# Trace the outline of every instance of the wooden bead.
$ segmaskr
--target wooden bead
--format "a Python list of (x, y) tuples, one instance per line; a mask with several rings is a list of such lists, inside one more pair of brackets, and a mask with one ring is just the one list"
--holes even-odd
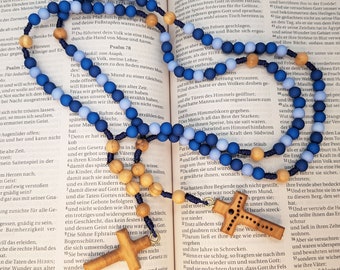
[(33, 42), (32, 38), (28, 35), (22, 35), (19, 39), (19, 45), (24, 48), (31, 48), (33, 44)]
[(66, 39), (67, 37), (67, 33), (65, 29), (60, 27), (58, 28), (56, 28), (53, 33), (53, 35), (56, 39), (60, 40), (61, 39)]
[(299, 66), (301, 66), (305, 65), (308, 61), (308, 56), (307, 54), (303, 52), (304, 53), (298, 53), (295, 58), (295, 64)]
[(168, 12), (167, 11), (163, 17), (165, 23), (169, 25), (170, 25), (174, 23), (176, 19), (176, 15), (173, 12), (169, 11)]
[(149, 145), (149, 142), (145, 139), (137, 139), (137, 140), (135, 145), (136, 149), (142, 150), (140, 151), (144, 152), (148, 149)]
[(118, 179), (119, 179), (121, 183), (127, 184), (128, 183), (132, 180), (133, 176), (132, 172), (130, 170), (124, 169), (118, 174)]
[(109, 164), (109, 168), (111, 172), (117, 174), (121, 172), (124, 168), (124, 167), (123, 163), (119, 160), (112, 160)]
[(257, 162), (263, 159), (264, 157), (264, 152), (262, 148), (258, 147), (254, 147), (251, 151), (250, 157), (252, 160)]
[(142, 218), (143, 218), (149, 215), (150, 213), (150, 207), (149, 205), (145, 203), (142, 203), (138, 205), (136, 209), (136, 215)]
[(134, 196), (138, 193), (140, 192), (140, 187), (138, 183), (133, 181), (132, 181), (126, 184), (126, 191), (130, 196)]
[(149, 191), (151, 195), (155, 197), (161, 195), (161, 194), (163, 190), (163, 188), (161, 184), (156, 182), (157, 183), (153, 183), (149, 188)]
[(290, 177), (290, 175), (288, 171), (284, 169), (279, 169), (277, 172), (277, 181), (281, 183), (285, 183), (288, 182), (288, 181)]
[(158, 19), (156, 15), (152, 13), (148, 14), (145, 20), (147, 26), (152, 27), (156, 26), (158, 22)]
[(110, 153), (115, 154), (119, 151), (120, 147), (120, 145), (118, 141), (114, 140), (109, 140), (106, 145), (106, 151)]
[(132, 166), (131, 170), (133, 174), (133, 175), (138, 177), (144, 174), (145, 172), (145, 165), (141, 163), (136, 163)]
[(152, 186), (152, 184), (154, 180), (153, 181), (153, 176), (149, 173), (145, 173), (141, 175), (139, 179), (140, 181), (140, 185), (143, 187), (148, 188), (151, 184)]
[(177, 190), (173, 192), (172, 197), (173, 202), (177, 204), (182, 204), (185, 200), (185, 192), (181, 190)]
[(247, 56), (247, 60), (246, 65), (250, 68), (252, 68), (258, 65), (259, 58), (258, 55), (257, 55), (253, 53), (252, 53)]

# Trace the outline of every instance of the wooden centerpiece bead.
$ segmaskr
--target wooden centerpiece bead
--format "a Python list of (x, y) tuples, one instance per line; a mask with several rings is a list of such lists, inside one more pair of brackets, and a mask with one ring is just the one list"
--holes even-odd
[(295, 58), (295, 64), (299, 66), (304, 66), (308, 61), (308, 55), (306, 53), (302, 52), (303, 53), (298, 53)]
[(116, 140), (109, 140), (106, 145), (106, 151), (110, 153), (115, 154), (119, 151), (120, 147), (120, 145), (118, 141)]
[(145, 203), (143, 203), (139, 204), (136, 208), (136, 215), (142, 218), (146, 217), (147, 216), (150, 214), (150, 207), (149, 205)]
[(123, 163), (119, 160), (115, 159), (116, 160), (112, 160), (109, 164), (109, 168), (112, 173), (119, 174), (124, 168), (124, 167)]
[(277, 172), (277, 181), (281, 183), (285, 183), (289, 181), (290, 175), (288, 171), (284, 169), (279, 169)]
[(22, 35), (19, 39), (19, 45), (24, 48), (31, 48), (33, 46), (33, 42), (32, 38), (28, 35)]
[(67, 37), (67, 33), (65, 29), (61, 27), (59, 27), (55, 29), (53, 33), (53, 35), (56, 39), (60, 40), (62, 39), (66, 39)]
[(250, 68), (252, 68), (258, 65), (259, 58), (258, 55), (257, 55), (253, 53), (252, 53), (247, 56), (247, 60), (246, 65)]
[(138, 193), (140, 192), (140, 187), (138, 183), (133, 181), (130, 181), (130, 182), (126, 184), (126, 191), (130, 196), (134, 196)]
[(262, 148), (258, 147), (255, 147), (251, 149), (251, 153), (250, 156), (252, 160), (257, 162), (263, 159), (264, 157), (264, 152)]
[(157, 182), (154, 183), (149, 187), (149, 191), (151, 195), (155, 197), (161, 195), (163, 190), (163, 188), (161, 184)]
[(185, 202), (185, 192), (181, 190), (177, 190), (173, 192), (172, 197), (173, 202), (177, 204), (183, 204), (181, 203)]
[(149, 142), (145, 139), (137, 139), (135, 146), (137, 150), (138, 149), (141, 150), (143, 152), (147, 151), (147, 150), (149, 146)]
[(141, 186), (146, 188), (150, 187), (153, 183), (154, 180), (152, 175), (149, 173), (145, 173), (143, 174), (139, 177), (140, 183)]
[(156, 15), (152, 13), (151, 13), (149, 14), (148, 14), (145, 20), (146, 25), (150, 27), (153, 27), (157, 25), (158, 21), (158, 19)]
[(137, 162), (139, 163), (136, 163), (132, 166), (131, 170), (133, 175), (138, 177), (144, 174), (145, 172), (145, 165), (143, 163)]
[(174, 23), (176, 19), (176, 16), (173, 12), (169, 11), (165, 13), (163, 18), (165, 23), (169, 25), (173, 24)]
[(132, 180), (133, 176), (132, 172), (130, 171), (132, 170), (123, 169), (118, 175), (118, 179), (119, 179), (121, 183), (127, 184), (128, 183)]

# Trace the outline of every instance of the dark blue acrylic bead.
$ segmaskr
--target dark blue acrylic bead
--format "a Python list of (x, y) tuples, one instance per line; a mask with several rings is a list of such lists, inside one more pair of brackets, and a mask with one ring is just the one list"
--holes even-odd
[(183, 77), (184, 71), (185, 71), (184, 67), (180, 66), (178, 66), (174, 69), (174, 73), (176, 77)]
[(64, 106), (68, 107), (72, 101), (73, 99), (70, 95), (66, 94), (63, 94), (60, 99), (61, 104)]
[(319, 81), (315, 81), (313, 84), (313, 87), (314, 91), (323, 91), (325, 88), (325, 82), (322, 80), (317, 80)]
[(89, 72), (90, 76), (93, 76), (91, 77), (96, 78), (101, 72), (101, 70), (98, 66), (94, 65), (90, 67)]
[(112, 92), (112, 97), (115, 102), (119, 102), (120, 100), (124, 98), (124, 94), (121, 90), (117, 89), (116, 90)]
[(166, 135), (170, 135), (172, 132), (172, 127), (171, 123), (167, 122), (165, 122), (161, 124), (160, 128), (160, 132)]
[(292, 98), (296, 98), (300, 96), (301, 94), (301, 89), (298, 87), (293, 87), (289, 89), (289, 96)]
[(315, 81), (322, 79), (323, 75), (322, 71), (319, 70), (315, 70), (311, 72), (310, 78)]
[(60, 1), (59, 5), (59, 9), (61, 12), (68, 13), (70, 12), (70, 7), (71, 7), (69, 2), (67, 1)]
[(210, 34), (204, 34), (201, 39), (202, 44), (206, 46), (208, 46), (212, 44), (213, 38)]
[(319, 132), (313, 132), (310, 136), (310, 141), (313, 143), (317, 143), (317, 144), (321, 143), (323, 139), (323, 135)]
[(91, 3), (89, 2), (83, 2), (82, 5), (81, 10), (82, 8), (82, 10), (85, 14), (89, 14), (92, 13), (93, 8)]
[(219, 75), (221, 75), (225, 73), (227, 69), (226, 65), (223, 63), (220, 63), (216, 64), (215, 68), (215, 72)]
[(59, 18), (64, 21), (66, 21), (69, 17), (69, 13), (59, 12), (58, 14), (58, 18)]
[(37, 64), (36, 60), (32, 57), (29, 57), (25, 59), (24, 63), (25, 67), (29, 69), (36, 66)]
[(205, 144), (201, 144), (199, 148), (199, 153), (204, 156), (205, 156), (209, 155), (211, 149), (209, 145)]
[(194, 136), (194, 140), (199, 143), (201, 143), (205, 141), (206, 137), (206, 133), (203, 131), (197, 131)]
[(147, 3), (149, 1), (145, 0), (136, 0), (137, 5), (138, 5), (142, 7), (144, 7)]
[(255, 167), (253, 170), (252, 176), (257, 180), (260, 180), (264, 178), (265, 172), (262, 168), (258, 167)]
[(116, 88), (116, 84), (110, 81), (109, 81), (105, 83), (104, 86), (104, 91), (107, 93), (113, 93), (114, 90), (115, 92)]
[(148, 134), (149, 130), (149, 126), (145, 123), (143, 123), (138, 126), (138, 131), (140, 134), (140, 135), (144, 136)]
[(297, 161), (295, 165), (298, 170), (302, 172), (306, 171), (308, 169), (308, 165), (307, 161), (306, 161), (302, 159), (301, 159)]
[(223, 52), (227, 54), (232, 52), (233, 50), (233, 44), (231, 42), (227, 41), (225, 43), (224, 41), (221, 48)]
[(274, 77), (277, 81), (281, 82), (285, 80), (286, 78), (286, 72), (282, 70), (278, 70), (274, 75)]
[(79, 110), (82, 106), (82, 105), (79, 101), (75, 100), (73, 100), (69, 105), (70, 110), (73, 112), (78, 112)]
[(125, 11), (127, 16), (130, 18), (134, 18), (132, 17), (136, 16), (137, 11), (135, 7), (131, 5), (130, 5), (128, 6), (127, 6)]
[(311, 152), (315, 155), (316, 154), (320, 151), (320, 147), (319, 144), (315, 143), (310, 143), (309, 145), (308, 143), (307, 150)]
[(146, 6), (147, 10), (151, 12), (155, 11), (157, 7), (157, 2), (153, 0), (149, 0), (148, 2), (147, 0)]
[(94, 112), (90, 112), (87, 117), (87, 121), (91, 124), (95, 124), (100, 118), (98, 114), (99, 113)]
[(125, 6), (121, 4), (117, 4), (115, 7), (115, 14), (119, 16), (124, 16), (125, 14)]
[(73, 56), (76, 51), (77, 51), (77, 47), (76, 46), (71, 44), (72, 45), (68, 45), (65, 50), (65, 51), (68, 56)]
[(242, 42), (236, 42), (233, 47), (234, 53), (238, 54), (242, 54), (244, 52), (245, 46)]
[(232, 155), (234, 155), (238, 153), (240, 148), (239, 149), (239, 145), (235, 142), (231, 142), (228, 144), (227, 151), (228, 152)]
[(163, 42), (161, 46), (161, 48), (164, 53), (169, 52), (172, 50), (172, 44), (170, 42), (166, 41), (167, 42)]
[(293, 139), (297, 139), (298, 138), (300, 133), (298, 129), (293, 127), (291, 128), (289, 128), (286, 133)]
[(104, 5), (100, 2), (96, 2), (93, 6), (93, 12), (96, 14), (100, 14), (104, 13)]
[(273, 145), (273, 149), (277, 155), (281, 155), (285, 152), (286, 148), (284, 144), (282, 143), (277, 143)]
[(138, 133), (138, 131), (137, 127), (133, 126), (129, 126), (126, 130), (126, 133), (128, 137), (133, 138), (137, 137)]
[(141, 118), (137, 117), (133, 119), (132, 118), (131, 125), (132, 125), (137, 127), (142, 124), (143, 124), (143, 120)]
[(43, 74), (40, 74), (36, 77), (36, 81), (38, 85), (43, 86), (48, 82), (49, 82), (49, 79), (47, 75)]
[(278, 64), (274, 62), (270, 62), (266, 68), (268, 73), (273, 74), (277, 72), (278, 68)]
[(230, 166), (234, 171), (238, 171), (242, 169), (243, 165), (242, 161), (239, 159), (233, 159), (230, 164)]
[(294, 99), (293, 102), (293, 106), (296, 108), (301, 108), (305, 107), (306, 103), (306, 100), (302, 97), (298, 97)]
[(230, 164), (232, 160), (232, 157), (228, 154), (225, 153), (221, 155), (219, 159), (220, 163), (225, 166), (231, 165)]
[(196, 28), (193, 32), (192, 34), (193, 38), (197, 40), (201, 40), (204, 34), (204, 31), (200, 28)]
[(206, 137), (206, 143), (211, 146), (215, 146), (218, 140), (218, 138), (215, 134), (211, 133), (212, 134), (208, 134)]
[(165, 63), (169, 63), (169, 62), (174, 60), (174, 55), (170, 52), (168, 52), (163, 55), (163, 60)]
[(34, 13), (33, 13), (29, 15), (28, 20), (32, 25), (37, 25), (39, 24), (41, 20), (38, 14)]
[(157, 136), (157, 138), (159, 141), (164, 142), (168, 140), (168, 135), (162, 134), (164, 133), (159, 133)]
[(256, 44), (255, 49), (255, 53), (257, 54), (261, 54), (265, 53), (266, 49), (266, 45), (264, 43), (260, 42)]
[(59, 12), (59, 7), (57, 3), (55, 2), (50, 2), (49, 4), (48, 2), (47, 8), (50, 13), (55, 14)]
[(56, 86), (55, 84), (51, 82), (47, 82), (44, 86), (44, 90), (47, 94), (51, 94), (52, 92), (56, 87)]
[(269, 55), (270, 54), (276, 53), (277, 49), (277, 47), (276, 43), (272, 42), (268, 42), (270, 43), (267, 43), (266, 47), (266, 51)]
[(313, 109), (317, 112), (321, 112), (325, 110), (326, 106), (324, 102), (322, 101), (316, 101), (313, 105)]
[(190, 140), (189, 143), (189, 148), (194, 151), (197, 151), (199, 149), (200, 145), (200, 143), (199, 143), (194, 140)]
[(184, 78), (187, 80), (192, 80), (193, 78), (194, 70), (190, 68), (189, 69), (185, 69), (185, 70), (183, 74)]
[(170, 134), (168, 137), (169, 141), (173, 143), (174, 143), (178, 142), (180, 137), (173, 134)]
[(204, 72), (204, 77), (208, 79), (209, 80), (213, 80), (215, 78), (216, 74), (215, 70), (212, 68), (207, 68)]
[(172, 129), (172, 133), (177, 136), (181, 136), (183, 135), (184, 129), (183, 125), (179, 124), (175, 124)]
[(80, 63), (81, 67), (85, 70), (89, 70), (93, 65), (93, 63), (91, 59), (87, 58), (83, 58)]
[(298, 130), (302, 130), (304, 128), (305, 124), (304, 120), (300, 118), (295, 118), (292, 122), (292, 126), (298, 129)]
[(132, 107), (129, 107), (125, 112), (127, 118), (129, 119), (133, 119), (137, 117), (138, 113), (136, 109)]
[(324, 112), (316, 112), (313, 116), (314, 121), (317, 122), (324, 122), (326, 120), (326, 116)]

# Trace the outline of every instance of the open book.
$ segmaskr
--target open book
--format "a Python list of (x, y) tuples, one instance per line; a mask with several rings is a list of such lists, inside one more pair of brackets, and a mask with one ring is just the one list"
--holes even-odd
[[(168, 193), (180, 189), (202, 198), (210, 197), (230, 202), (236, 190), (249, 195), (245, 209), (286, 228), (282, 240), (277, 240), (243, 225), (238, 226), (233, 238), (219, 231), (224, 217), (214, 214), (208, 207), (189, 204), (173, 205), (171, 200), (151, 197), (146, 190), (141, 191), (145, 200), (151, 207), (151, 217), (161, 237), (160, 243), (139, 253), (138, 257), (144, 270), (283, 269), (339, 269), (340, 253), (340, 154), (340, 95), (338, 90), (340, 73), (340, 2), (324, 0), (307, 1), (249, 0), (202, 1), (170, 0), (160, 5), (166, 10), (172, 10), (181, 21), (190, 22), (217, 37), (232, 41), (274, 42), (285, 45), (297, 52), (306, 51), (314, 64), (323, 71), (327, 87), (326, 130), (321, 148), (306, 172), (295, 175), (286, 185), (268, 181), (256, 181), (176, 143), (153, 141), (141, 158), (147, 169)], [(28, 74), (28, 70), (23, 65), (23, 56), (17, 42), (27, 23), (27, 15), (47, 6), (48, 1), (21, 1), (1, 0), (0, 5), (1, 13), (0, 60), (0, 269), (61, 270), (82, 269), (83, 263), (116, 248), (118, 244), (115, 232), (127, 227), (133, 240), (149, 234), (144, 222), (135, 215), (135, 199), (126, 195), (125, 188), (109, 170), (106, 164), (105, 139), (91, 126), (47, 95)], [(133, 103), (146, 123), (169, 121), (215, 133), (229, 141), (237, 141), (244, 147), (262, 146), (265, 150), (279, 140), (291, 121), (292, 104), (287, 92), (260, 66), (249, 70), (244, 64), (232, 72), (208, 81), (197, 82), (180, 79), (169, 73), (162, 59), (158, 30), (147, 28), (142, 20), (116, 16), (75, 14), (64, 24), (69, 34), (67, 41), (85, 52), (117, 85)], [(67, 56), (52, 35), (57, 18), (53, 16), (31, 31), (34, 42), (32, 54), (39, 62), (40, 67), (58, 86), (104, 117), (114, 135), (124, 131), (129, 124), (119, 107), (76, 62)], [(301, 87), (307, 100), (306, 125), (300, 136), (283, 156), (269, 158), (260, 163), (268, 172), (293, 165), (306, 145), (311, 124), (313, 92), (308, 70), (294, 66), (292, 58), (275, 59)], [(181, 65), (198, 69), (210, 67), (231, 57), (202, 44), (171, 25), (170, 30), (175, 53)], [(127, 167), (133, 165), (134, 139), (124, 139), (119, 155)], [(104, 269), (128, 269), (125, 262), (119, 262)]]

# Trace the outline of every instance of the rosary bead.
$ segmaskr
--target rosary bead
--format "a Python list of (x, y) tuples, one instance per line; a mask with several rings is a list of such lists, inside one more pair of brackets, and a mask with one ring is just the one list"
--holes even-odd
[(56, 28), (53, 33), (53, 35), (56, 39), (60, 40), (62, 39), (66, 39), (67, 37), (67, 33), (65, 29), (60, 27), (58, 28)]
[(150, 27), (153, 27), (157, 25), (158, 21), (158, 19), (156, 15), (152, 13), (151, 13), (149, 14), (148, 14), (145, 20), (146, 25)]
[(115, 154), (119, 151), (120, 147), (120, 145), (118, 141), (116, 140), (109, 140), (106, 144), (106, 151), (110, 153)]
[(183, 204), (181, 203), (185, 202), (185, 192), (181, 190), (177, 190), (173, 192), (172, 197), (173, 202), (177, 204)]
[(153, 183), (154, 179), (153, 181), (153, 176), (149, 173), (145, 173), (143, 174), (139, 177), (140, 183), (141, 186), (146, 188), (150, 187)]
[(282, 57), (286, 56), (287, 52), (287, 47), (283, 45), (279, 45), (277, 48), (277, 49), (276, 53), (278, 57)]
[(253, 53), (252, 53), (247, 56), (247, 60), (246, 65), (250, 68), (256, 67), (258, 64), (259, 59), (257, 55)]
[(131, 181), (133, 177), (133, 175), (131, 171), (126, 169), (124, 169), (118, 174), (118, 178), (120, 182), (126, 184), (130, 182), (131, 182)]
[(134, 176), (140, 176), (144, 174), (145, 172), (145, 165), (142, 163), (138, 163), (140, 162), (136, 163), (132, 166), (131, 170)]
[(251, 149), (251, 152), (250, 157), (253, 161), (257, 162), (263, 159), (264, 157), (264, 152), (262, 148), (258, 147), (255, 147)]
[(111, 2), (107, 2), (106, 4), (105, 2), (104, 10), (106, 14), (110, 15), (114, 14), (114, 4)]
[(167, 11), (163, 17), (165, 23), (169, 25), (170, 25), (174, 23), (176, 19), (176, 15), (173, 12), (169, 11), (168, 12)]
[(135, 146), (137, 150), (138, 149), (141, 150), (143, 152), (147, 151), (147, 150), (149, 146), (149, 142), (145, 139), (137, 139)]
[(308, 55), (305, 53), (298, 53), (295, 58), (295, 64), (299, 66), (301, 66), (305, 65), (308, 61)]
[(284, 169), (279, 169), (277, 172), (277, 181), (281, 183), (285, 183), (288, 182), (288, 181), (290, 177), (290, 175), (288, 171)]
[(136, 215), (142, 218), (146, 217), (147, 216), (150, 214), (150, 207), (149, 205), (145, 203), (143, 203), (139, 204), (136, 208)]
[(126, 191), (130, 196), (134, 196), (140, 192), (140, 187), (138, 183), (133, 181), (132, 181), (126, 184)]
[(38, 11), (38, 13), (39, 17), (43, 20), (47, 20), (50, 16), (50, 15), (49, 11), (45, 8), (40, 8)]
[(116, 160), (112, 160), (109, 164), (109, 168), (112, 173), (119, 174), (124, 168), (124, 167), (123, 163), (119, 160), (115, 159)]
[(245, 45), (245, 47), (244, 52), (248, 54), (251, 53), (255, 52), (256, 46), (254, 42), (247, 42)]
[(151, 195), (155, 197), (161, 195), (161, 194), (163, 190), (163, 188), (161, 184), (156, 182), (154, 183), (149, 187), (149, 191)]
[(28, 35), (22, 35), (19, 40), (19, 45), (24, 48), (31, 48), (33, 44), (33, 42), (32, 38)]

